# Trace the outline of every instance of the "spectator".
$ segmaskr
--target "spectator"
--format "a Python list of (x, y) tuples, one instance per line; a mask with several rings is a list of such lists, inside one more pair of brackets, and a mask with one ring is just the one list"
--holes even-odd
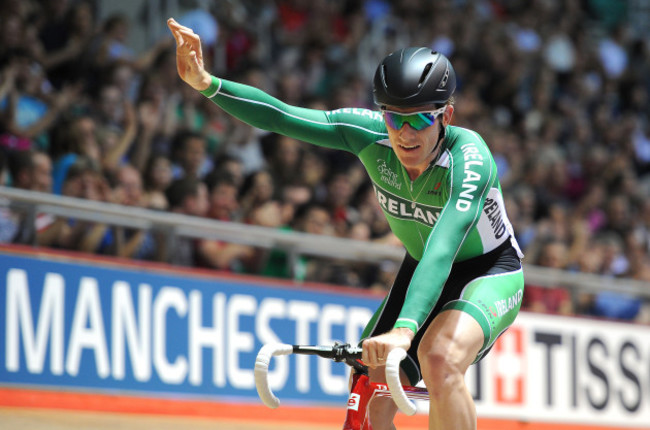
[(612, 33), (600, 41), (598, 47), (598, 51), (600, 60), (608, 78), (620, 78), (625, 71), (627, 67), (629, 60), (627, 51), (625, 47), (627, 44), (627, 34), (628, 30), (624, 24), (619, 24), (613, 29)]
[(301, 162), (303, 147), (298, 140), (282, 135), (273, 135), (273, 142), (267, 142), (267, 146), (271, 147), (271, 154), (267, 157), (269, 160), (269, 170), (275, 181), (276, 186), (281, 189), (290, 184), (299, 182), (299, 167)]
[(297, 208), (313, 200), (313, 192), (308, 186), (302, 183), (291, 183), (284, 186), (281, 190), (280, 200), (282, 207), (282, 225), (290, 225), (293, 219), (294, 219)]
[(71, 165), (75, 163), (79, 156), (83, 156), (93, 163), (99, 168), (101, 160), (101, 151), (97, 133), (97, 123), (93, 117), (89, 115), (81, 115), (65, 119), (59, 124), (54, 131), (52, 152), (54, 160), (53, 175), (53, 192), (61, 195), (63, 183), (67, 175), (67, 172)]
[[(63, 248), (98, 254), (115, 255), (116, 247), (115, 239), (112, 229), (106, 223), (87, 221), (72, 218), (64, 221), (56, 243)], [(93, 161), (80, 155), (68, 170), (62, 188), (62, 195), (96, 201), (111, 202), (111, 188)]]
[(264, 169), (247, 176), (240, 190), (240, 202), (244, 221), (249, 217), (253, 210), (274, 198), (275, 190), (274, 180), (270, 173)]
[(173, 179), (172, 172), (172, 165), (170, 160), (165, 156), (160, 154), (151, 156), (144, 171), (144, 179), (145, 207), (153, 209), (166, 210), (170, 207), (165, 192), (167, 188), (171, 183)]
[[(46, 193), (52, 192), (52, 163), (50, 157), (44, 152), (27, 150), (29, 151), (17, 151), (12, 154), (10, 169), (13, 187)], [(33, 227), (26, 224), (30, 219), (24, 215), (14, 213), (14, 217), (20, 220), (20, 234), (14, 237), (15, 241), (21, 243), (35, 243), (41, 246), (50, 246), (56, 244), (62, 232), (62, 221), (47, 213), (37, 213)]]
[(176, 161), (172, 168), (173, 175), (175, 179), (186, 177), (191, 178), (202, 179), (208, 172), (212, 170), (212, 163), (206, 155), (206, 149), (207, 143), (205, 137), (197, 133), (193, 132), (182, 131), (176, 137), (174, 141), (175, 153), (174, 160)]
[(356, 190), (354, 189), (347, 172), (337, 172), (329, 180), (327, 186), (327, 196), (324, 203), (330, 212), (337, 236), (344, 237), (348, 236), (348, 229), (358, 218), (358, 214), (352, 206), (352, 198)]
[(207, 187), (204, 183), (194, 178), (184, 178), (174, 180), (166, 190), (167, 198), (169, 202), (170, 211), (172, 212), (201, 217), (206, 215), (209, 207)]
[(61, 92), (53, 93), (44, 92), (49, 86), (49, 82), (46, 77), (42, 66), (25, 51), (15, 51), (11, 58), (15, 85), (10, 89), (7, 97), (0, 106), (4, 116), (3, 127), (5, 131), (0, 137), (0, 147), (19, 150), (34, 149), (49, 150), (49, 141), (47, 132), (55, 123), (59, 117), (72, 103), (79, 93), (81, 87), (65, 87)]
[[(123, 258), (144, 259), (152, 260), (157, 256), (156, 251), (158, 248), (152, 232), (147, 230), (116, 226), (114, 230), (116, 241), (116, 255)], [(117, 180), (116, 186), (113, 192), (113, 202), (127, 206), (144, 207), (146, 203), (141, 175), (133, 166), (126, 164), (119, 168), (116, 176)]]
[(210, 207), (208, 211), (208, 217), (222, 221), (234, 221), (240, 218), (239, 210), (240, 206), (237, 198), (239, 190), (235, 179), (229, 173), (225, 172), (208, 179)]
[[(13, 241), (18, 234), (20, 225), (20, 218), (16, 212), (11, 210), (9, 206), (9, 201), (5, 199), (0, 199), (0, 243), (8, 243)], [(6, 186), (6, 181), (8, 176), (7, 161), (4, 153), (0, 150), (0, 186)]]
[(232, 121), (228, 140), (224, 144), (224, 154), (237, 159), (242, 163), (244, 175), (248, 175), (256, 172), (264, 168), (266, 164), (262, 150), (260, 139), (263, 135), (263, 132), (239, 121)]
[[(640, 311), (642, 306), (642, 300), (633, 296), (615, 291), (602, 291), (595, 294), (592, 299), (592, 305), (588, 312), (594, 316), (632, 321), (636, 318)], [(614, 275), (621, 275), (629, 273), (630, 268), (630, 260), (622, 252), (622, 241), (617, 235), (610, 233), (606, 233), (598, 239), (600, 245), (603, 249), (603, 264), (601, 268), (601, 273), (609, 276)], [(642, 270), (637, 266), (634, 268), (635, 272)], [(639, 258), (633, 252), (634, 259)]]
[[(308, 280), (325, 282), (323, 273), (316, 273), (319, 265), (325, 265), (322, 260), (315, 260), (304, 256), (300, 256), (296, 259), (292, 260), (288, 254), (282, 250), (272, 250), (269, 254), (263, 267), (260, 273), (265, 276), (285, 278), (291, 278), (295, 280), (302, 281)], [(310, 202), (299, 207), (295, 214), (294, 221), (292, 225), (281, 227), (289, 231), (296, 231), (313, 234), (333, 234), (333, 228), (328, 210), (321, 205)]]
[(47, 193), (52, 192), (52, 163), (50, 158), (46, 153), (39, 151), (17, 151), (12, 154), (10, 169), (13, 186), (18, 188)]
[(84, 78), (87, 72), (83, 66), (85, 62), (83, 55), (94, 35), (95, 27), (95, 13), (92, 3), (87, 0), (74, 3), (63, 1), (48, 0), (44, 4), (41, 20), (44, 25), (39, 29), (40, 53), (40, 60), (47, 72), (48, 77), (55, 88), (60, 89), (68, 83), (74, 83)]
[(215, 159), (215, 166), (213, 170), (216, 174), (226, 173), (231, 176), (237, 187), (240, 188), (243, 184), (245, 179), (243, 162), (237, 158), (225, 155), (221, 155)]
[[(174, 180), (167, 189), (166, 193), (170, 211), (174, 213), (182, 214), (201, 217), (206, 215), (209, 207), (207, 188), (204, 183), (195, 178), (188, 177)], [(173, 253), (171, 249), (167, 249), (164, 254), (169, 262), (173, 264), (185, 266), (193, 266), (197, 264), (197, 246), (198, 240), (189, 238), (178, 237), (173, 247)]]
[[(574, 313), (572, 299), (567, 289), (560, 287), (544, 287), (532, 285), (527, 285), (522, 305), (522, 309), (530, 310), (534, 312), (551, 313), (567, 315), (571, 315)], [(564, 242), (557, 240), (551, 240), (544, 244), (536, 264), (553, 269), (566, 269), (567, 265), (567, 255), (568, 249)]]
[(128, 157), (127, 155), (135, 140), (137, 129), (137, 120), (134, 107), (126, 97), (123, 101), (123, 113), (121, 126), (109, 126), (99, 131), (98, 139), (102, 169), (107, 176), (113, 176), (120, 166), (128, 163)]
[(137, 70), (141, 72), (149, 68), (160, 53), (171, 46), (170, 41), (166, 39), (162, 39), (146, 52), (140, 55), (136, 55), (135, 51), (129, 46), (127, 42), (130, 30), (130, 20), (127, 15), (120, 13), (115, 13), (107, 18), (104, 22), (100, 32), (97, 37), (93, 40), (89, 54), (91, 55), (95, 66), (100, 69), (106, 67), (115, 62), (124, 62), (130, 64)]
[[(261, 260), (261, 254), (252, 247), (235, 243), (230, 243), (217, 240), (203, 239), (198, 241), (198, 253), (199, 265), (223, 270), (240, 272), (245, 270), (258, 272), (249, 268), (256, 260)], [(208, 217), (222, 221), (232, 221), (238, 218), (239, 205), (237, 200), (238, 190), (234, 180), (227, 172), (209, 179), (209, 203)], [(254, 217), (255, 221), (264, 220), (265, 214), (261, 212)], [(276, 227), (276, 225), (266, 225), (270, 227)]]

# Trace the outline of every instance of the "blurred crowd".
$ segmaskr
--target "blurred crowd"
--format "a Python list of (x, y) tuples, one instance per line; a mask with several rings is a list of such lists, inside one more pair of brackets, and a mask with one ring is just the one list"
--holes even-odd
[[(198, 8), (176, 18), (201, 34), (207, 68), (220, 76), (259, 87), (288, 103), (319, 109), (355, 107), (374, 109), (370, 85), (376, 64), (389, 52), (402, 46), (428, 46), (449, 56), (459, 77), (454, 123), (480, 132), (496, 158), (509, 215), (528, 264), (650, 282), (650, 66), (649, 35), (627, 19), (637, 12), (624, 2), (603, 0), (566, 1), (534, 0), (270, 0), (215, 2), (214, 10)], [(4, 0), (0, 12), (0, 183), (13, 187), (234, 222), (400, 245), (390, 232), (361, 165), (351, 154), (318, 148), (290, 138), (263, 132), (233, 119), (177, 78), (173, 37), (167, 33), (141, 53), (127, 43), (135, 17), (118, 13), (100, 20), (98, 2), (66, 0)], [(155, 233), (39, 214), (33, 220), (0, 206), (0, 240), (146, 260), (168, 259), (175, 264), (380, 289), (389, 287), (397, 267), (391, 263), (372, 265), (289, 257), (286, 253), (211, 240), (181, 240), (170, 254)], [(524, 308), (534, 311), (644, 320), (642, 300), (617, 294), (572, 294), (568, 289), (527, 286)]]

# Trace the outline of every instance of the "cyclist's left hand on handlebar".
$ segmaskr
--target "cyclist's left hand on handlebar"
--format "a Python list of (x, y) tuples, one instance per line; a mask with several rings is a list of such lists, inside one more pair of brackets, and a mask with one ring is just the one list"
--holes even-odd
[(383, 366), (386, 364), (385, 360), (392, 349), (400, 347), (407, 351), (415, 334), (409, 328), (396, 328), (384, 334), (366, 339), (362, 345), (363, 349), (362, 360), (365, 364), (371, 368), (375, 368)]
[(211, 82), (211, 76), (204, 68), (200, 37), (190, 28), (183, 26), (170, 17), (167, 22), (168, 26), (176, 41), (176, 48), (177, 70), (180, 77), (187, 83), (195, 89), (199, 91), (207, 89)]

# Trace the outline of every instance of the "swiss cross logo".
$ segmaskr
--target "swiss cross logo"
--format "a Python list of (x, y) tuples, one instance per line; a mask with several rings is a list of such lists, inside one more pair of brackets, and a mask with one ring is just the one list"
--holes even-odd
[(514, 404), (523, 404), (526, 380), (525, 371), (525, 367), (524, 334), (522, 329), (518, 327), (511, 327), (496, 342), (491, 354), (495, 363), (495, 380), (496, 400), (499, 403)]
[(349, 398), (348, 401), (348, 409), (358, 411), (360, 398), (360, 395), (356, 393), (351, 393)]

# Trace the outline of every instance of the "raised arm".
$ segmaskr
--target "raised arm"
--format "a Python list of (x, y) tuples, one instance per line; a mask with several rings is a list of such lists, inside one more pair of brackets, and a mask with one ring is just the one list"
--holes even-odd
[(203, 94), (229, 114), (257, 128), (285, 135), (320, 146), (348, 151), (357, 154), (368, 144), (387, 137), (381, 114), (364, 109), (340, 109), (333, 111), (324, 111), (304, 108), (287, 104), (259, 89), (246, 85), (211, 76), (204, 68), (200, 39), (192, 30), (179, 24), (170, 17), (168, 25), (176, 40), (177, 48), (177, 69), (181, 79)]

